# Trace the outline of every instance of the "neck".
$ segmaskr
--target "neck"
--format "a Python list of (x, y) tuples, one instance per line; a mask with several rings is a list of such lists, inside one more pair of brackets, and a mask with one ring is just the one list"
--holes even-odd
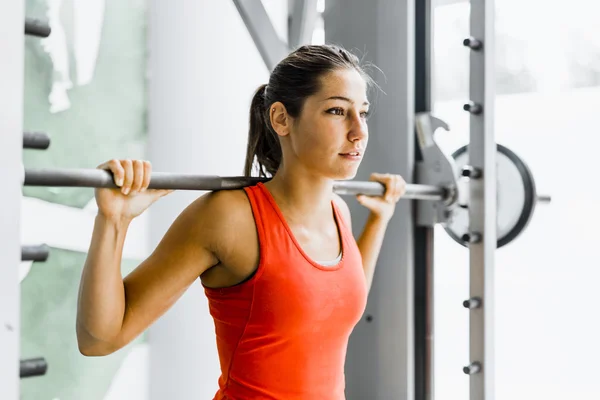
[(333, 180), (312, 174), (304, 170), (286, 168), (283, 164), (272, 179), (265, 184), (277, 202), (279, 207), (290, 219), (301, 218), (306, 223), (311, 223), (311, 221), (318, 223), (331, 214), (331, 205), (333, 186)]

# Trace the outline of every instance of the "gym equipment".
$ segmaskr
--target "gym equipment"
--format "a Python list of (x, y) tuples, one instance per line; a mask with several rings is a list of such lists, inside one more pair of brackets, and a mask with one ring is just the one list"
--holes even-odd
[[(466, 164), (468, 159), (467, 147), (463, 147), (450, 156), (446, 155), (435, 142), (434, 133), (439, 128), (450, 130), (445, 122), (426, 113), (416, 115), (416, 131), (424, 162), (417, 163), (417, 179), (421, 184), (407, 184), (404, 199), (420, 200), (417, 211), (417, 220), (421, 225), (432, 226), (440, 222), (452, 238), (464, 246), (478, 242), (480, 234), (468, 232), (468, 206), (469, 181), (477, 179), (482, 172)], [(524, 161), (506, 147), (499, 145), (497, 154), (499, 187), (498, 194), (498, 248), (510, 243), (525, 229), (532, 216), (537, 202), (550, 202), (550, 197), (537, 195), (533, 176)], [(110, 171), (94, 169), (39, 168), (35, 169), (24, 169), (23, 186), (29, 186), (117, 188)], [(208, 191), (238, 189), (261, 182), (266, 182), (269, 178), (244, 177), (240, 176), (224, 177), (210, 175), (178, 174), (162, 172), (153, 172), (150, 180), (149, 189), (195, 190)], [(354, 181), (335, 181), (334, 190), (339, 195), (383, 195), (384, 186), (376, 182)]]
[(24, 31), (26, 35), (34, 36), (44, 38), (48, 37), (51, 33), (51, 29), (48, 24), (41, 21), (37, 19), (31, 18), (25, 18), (25, 27)]
[(50, 144), (50, 137), (46, 133), (40, 132), (23, 132), (23, 149), (32, 149), (45, 150), (49, 148)]
[[(448, 131), (449, 127), (445, 122), (425, 113), (417, 115), (416, 122), (417, 137), (424, 161), (417, 165), (417, 178), (422, 183), (445, 187), (449, 192), (446, 203), (418, 203), (417, 220), (421, 225), (430, 226), (439, 222), (451, 237), (465, 247), (472, 243), (477, 243), (481, 238), (481, 234), (469, 232), (469, 185), (481, 177), (481, 170), (467, 164), (469, 159), (467, 146), (462, 146), (449, 157), (439, 148), (434, 139), (434, 132), (440, 128)], [(537, 193), (533, 175), (525, 162), (507, 147), (497, 144), (497, 153), (496, 157), (498, 186), (497, 195), (497, 249), (513, 241), (527, 226), (538, 203), (550, 203), (551, 197), (547, 195), (541, 195)]]
[(48, 365), (45, 359), (41, 357), (38, 358), (28, 359), (20, 361), (20, 378), (24, 378), (45, 375), (47, 371)]
[(21, 247), (21, 261), (29, 261), (44, 262), (48, 260), (49, 254), (49, 247), (44, 244), (40, 245), (30, 245)]
[[(522, 233), (531, 220), (537, 203), (550, 201), (550, 196), (541, 196), (537, 194), (534, 178), (526, 163), (516, 154), (505, 146), (497, 144), (496, 166), (497, 174), (497, 248), (502, 247), (513, 240)], [(456, 241), (466, 247), (471, 243), (478, 241), (478, 237), (468, 233), (468, 196), (464, 199), (459, 199), (459, 207), (453, 208), (444, 227), (447, 233)], [(470, 178), (476, 178), (478, 172), (466, 165), (468, 161), (468, 147), (464, 146), (453, 152), (452, 157), (461, 171), (462, 179), (462, 184), (467, 185)], [(464, 194), (467, 189), (458, 191)]]
[[(495, 34), (494, 21), (494, 0), (471, 0), (470, 5), (470, 37), (462, 42), (469, 51), (469, 102), (462, 108), (469, 113), (469, 145), (468, 165), (463, 165), (461, 176), (468, 178), (467, 203), (468, 230), (461, 233), (469, 244), (469, 300), (466, 308), (469, 314), (469, 364), (463, 368), (463, 372), (469, 376), (469, 399), (474, 400), (490, 400), (494, 398), (495, 363), (494, 342), (495, 299), (494, 292), (495, 251), (502, 237), (497, 234), (498, 228), (499, 216), (505, 214), (506, 203), (497, 202), (498, 195), (503, 191), (509, 193), (515, 189), (514, 181), (507, 182), (500, 188), (497, 184), (497, 177), (506, 173), (500, 171), (498, 161), (504, 159), (498, 156), (498, 146), (496, 142), (494, 118), (495, 108), (495, 78), (494, 38)], [(510, 241), (515, 237), (504, 236)], [(516, 186), (520, 183), (517, 177)]]
[[(25, 169), (24, 186), (81, 187), (117, 188), (109, 171), (94, 169)], [(227, 190), (238, 189), (261, 182), (266, 182), (269, 178), (230, 177), (208, 176), (188, 174), (176, 174), (160, 172), (152, 172), (149, 188), (154, 189), (199, 190), (211, 191), (216, 190)], [(334, 186), (334, 191), (339, 194), (348, 195), (364, 194), (371, 195), (381, 195), (384, 191), (384, 186), (376, 182), (344, 181), (337, 181)], [(405, 198), (425, 200), (443, 200), (446, 196), (446, 189), (424, 185), (407, 185)]]

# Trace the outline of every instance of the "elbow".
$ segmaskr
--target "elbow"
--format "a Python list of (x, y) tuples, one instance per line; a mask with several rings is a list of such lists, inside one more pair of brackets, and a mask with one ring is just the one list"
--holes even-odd
[(100, 340), (95, 338), (82, 328), (78, 324), (76, 332), (77, 342), (79, 351), (83, 356), (90, 357), (97, 357), (109, 355), (117, 351), (119, 347), (114, 345), (110, 342)]
[(91, 343), (87, 343), (80, 340), (78, 342), (78, 348), (81, 355), (88, 357), (100, 357), (109, 355), (117, 351), (119, 349), (101, 342)]
[(110, 355), (116, 351), (112, 346), (108, 346), (104, 343), (100, 342), (92, 342), (88, 340), (83, 340), (80, 338), (78, 338), (78, 348), (81, 355), (88, 357), (98, 357)]
[(79, 343), (78, 346), (79, 351), (81, 355), (88, 357), (89, 357), (103, 356), (107, 354), (102, 354), (94, 349), (92, 346), (82, 345), (84, 344)]

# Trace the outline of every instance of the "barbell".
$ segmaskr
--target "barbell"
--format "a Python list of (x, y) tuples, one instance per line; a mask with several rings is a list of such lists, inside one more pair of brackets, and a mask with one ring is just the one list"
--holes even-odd
[[(417, 209), (416, 225), (432, 226), (439, 223), (453, 239), (465, 246), (477, 241), (468, 231), (468, 180), (478, 178), (478, 172), (467, 165), (468, 157), (467, 145), (448, 157), (439, 147), (433, 137), (436, 128), (450, 129), (444, 122), (426, 113), (416, 114), (416, 134), (424, 158), (417, 167), (419, 184), (407, 184), (403, 199), (423, 201)], [(497, 150), (498, 210), (497, 247), (502, 247), (516, 238), (525, 228), (531, 219), (537, 202), (550, 202), (550, 197), (537, 195), (533, 176), (524, 161), (504, 146), (498, 145)], [(98, 169), (37, 168), (24, 168), (22, 180), (24, 186), (118, 188), (110, 171)], [(161, 172), (152, 172), (149, 184), (150, 189), (213, 191), (239, 189), (269, 180), (269, 178), (188, 174)], [(334, 182), (333, 191), (340, 195), (383, 195), (385, 190), (383, 184), (375, 182), (343, 180)], [(29, 134), (23, 146), (31, 148), (44, 148), (47, 142), (42, 133), (36, 133), (35, 137)], [(43, 142), (44, 146), (33, 145), (35, 141)]]
[[(112, 175), (109, 171), (97, 169), (40, 168), (42, 169), (25, 169), (24, 186), (77, 187), (112, 188), (117, 188)], [(244, 176), (223, 177), (212, 175), (181, 174), (161, 172), (152, 172), (148, 189), (157, 189), (190, 190), (206, 191), (229, 190), (240, 189), (244, 187), (253, 185), (259, 182), (266, 182), (269, 178), (242, 177)], [(356, 195), (360, 194), (376, 196), (384, 194), (384, 187), (381, 183), (364, 181), (335, 181), (334, 186), (334, 192), (341, 195)], [(447, 198), (449, 192), (445, 188), (428, 185), (416, 184), (407, 184), (405, 199), (441, 201)]]

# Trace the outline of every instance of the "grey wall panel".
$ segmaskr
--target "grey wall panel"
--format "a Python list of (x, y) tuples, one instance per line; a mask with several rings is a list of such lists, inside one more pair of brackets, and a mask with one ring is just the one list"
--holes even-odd
[[(367, 179), (371, 171), (402, 174), (408, 182), (412, 182), (414, 166), (414, 18), (415, 6), (412, 0), (401, 1), (379, 0), (366, 2), (359, 0), (327, 0), (325, 15), (325, 42), (339, 44), (372, 62), (384, 72), (374, 74), (385, 93), (374, 93), (372, 99), (376, 109), (369, 122), (370, 134), (369, 146), (357, 179)], [(401, 201), (389, 226), (379, 259), (365, 315), (351, 336), (346, 365), (347, 399), (414, 399), (414, 362), (413, 267), (414, 263), (412, 205), (409, 201)], [(366, 210), (354, 201), (349, 201), (354, 223), (355, 235), (359, 235), (367, 215)]]

